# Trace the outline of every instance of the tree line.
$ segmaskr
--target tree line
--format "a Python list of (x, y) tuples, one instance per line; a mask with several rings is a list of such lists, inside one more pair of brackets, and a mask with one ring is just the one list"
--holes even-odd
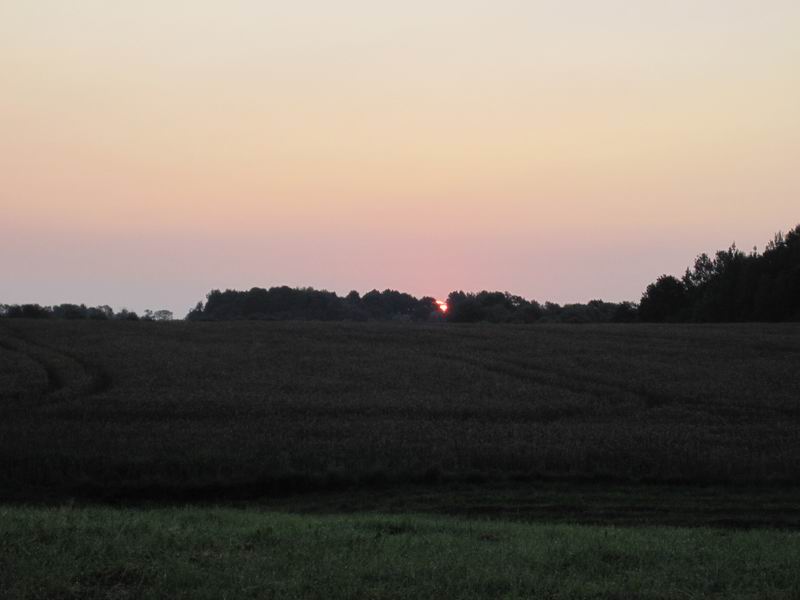
[[(799, 225), (785, 235), (777, 233), (761, 254), (755, 248), (748, 254), (733, 246), (714, 255), (701, 254), (681, 278), (664, 274), (646, 288), (639, 303), (593, 300), (585, 304), (578, 303), (561, 305), (549, 301), (544, 304), (505, 292), (495, 291), (468, 292), (452, 291), (446, 301), (447, 311), (442, 311), (437, 300), (428, 296), (420, 298), (396, 290), (370, 291), (362, 295), (355, 290), (344, 296), (325, 290), (279, 286), (267, 289), (255, 287), (247, 291), (213, 290), (187, 314), (187, 321), (253, 319), (261, 320), (384, 321), (388, 320), (511, 323), (558, 322), (563, 323), (684, 322), (800, 321), (800, 229)], [(116, 313), (108, 306), (89, 307), (85, 305), (65, 304), (49, 307), (36, 304), (0, 305), (0, 318), (45, 318), (119, 320), (171, 320), (174, 315), (168, 310), (145, 311), (143, 315), (124, 309)]]
[(363, 295), (354, 290), (342, 298), (333, 292), (311, 288), (292, 288), (285, 285), (267, 289), (255, 287), (247, 291), (225, 290), (212, 290), (207, 296), (205, 303), (201, 302), (187, 315), (187, 320), (219, 320), (242, 319), (281, 320), (321, 320), (325, 321), (348, 320), (362, 321), (399, 319), (421, 321), (428, 320), (438, 309), (435, 299), (428, 297), (418, 299), (409, 294), (391, 290), (381, 292), (374, 290)]
[(168, 310), (145, 310), (141, 316), (137, 313), (124, 308), (116, 312), (108, 305), (90, 306), (64, 303), (52, 306), (42, 306), (38, 304), (0, 304), (0, 317), (13, 319), (17, 318), (44, 319), (50, 318), (59, 319), (117, 320), (140, 321), (168, 321), (173, 319), (173, 313)]
[(639, 320), (650, 322), (699, 322), (800, 321), (800, 224), (785, 235), (778, 233), (761, 254), (755, 248), (749, 253), (743, 252), (733, 245), (727, 250), (717, 252), (713, 258), (705, 254), (698, 255), (692, 267), (688, 268), (682, 278), (664, 274), (646, 288), (638, 308)]
[(200, 303), (186, 318), (215, 320), (226, 319), (394, 320), (515, 323), (560, 322), (570, 323), (679, 322), (800, 321), (800, 224), (785, 235), (777, 233), (761, 254), (754, 248), (750, 253), (741, 252), (735, 245), (714, 255), (700, 254), (682, 278), (664, 274), (646, 288), (639, 303), (593, 300), (585, 304), (578, 303), (561, 305), (549, 302), (543, 304), (507, 292), (483, 291), (476, 293), (453, 291), (447, 298), (447, 311), (443, 313), (432, 297), (417, 298), (394, 290), (373, 290), (362, 296), (354, 290), (342, 298), (331, 292), (309, 288), (274, 287), (269, 289), (255, 288), (248, 291), (214, 290), (208, 296), (205, 304)]
[(586, 304), (568, 304), (563, 306), (549, 302), (544, 304), (505, 292), (482, 291), (477, 293), (454, 291), (447, 298), (445, 312), (434, 297), (417, 298), (407, 293), (389, 289), (381, 291), (373, 290), (362, 295), (355, 290), (342, 297), (333, 292), (311, 288), (293, 288), (281, 286), (267, 289), (253, 288), (247, 291), (227, 290), (213, 290), (207, 296), (206, 303), (200, 302), (186, 317), (190, 320), (220, 320), (243, 319), (270, 320), (328, 320), (380, 321), (399, 320), (426, 322), (439, 321), (462, 322), (529, 323), (541, 321), (548, 322), (624, 322), (636, 320), (636, 306), (631, 303), (612, 303), (594, 300)]

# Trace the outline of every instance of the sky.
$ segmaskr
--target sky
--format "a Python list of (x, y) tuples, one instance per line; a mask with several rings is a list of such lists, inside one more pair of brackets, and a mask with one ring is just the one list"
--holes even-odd
[(638, 300), (645, 286), (662, 273), (681, 274), (697, 254), (736, 245), (747, 250), (800, 223), (800, 3), (795, 0), (464, 0), (214, 1), (0, 0), (0, 302), (108, 304), (135, 310), (167, 308), (182, 316), (211, 289), (308, 285), (340, 292), (389, 288), (442, 298), (452, 290), (504, 289), (539, 301)]

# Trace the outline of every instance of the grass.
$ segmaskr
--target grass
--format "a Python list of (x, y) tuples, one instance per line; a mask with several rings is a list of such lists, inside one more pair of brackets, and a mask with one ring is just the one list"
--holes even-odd
[(0, 507), (0, 594), (4, 599), (183, 598), (533, 598), (657, 599), (676, 598), (797, 598), (800, 594), (800, 533), (656, 527), (637, 528), (509, 523), (412, 515), (303, 516), (225, 508), (167, 508), (149, 509)]

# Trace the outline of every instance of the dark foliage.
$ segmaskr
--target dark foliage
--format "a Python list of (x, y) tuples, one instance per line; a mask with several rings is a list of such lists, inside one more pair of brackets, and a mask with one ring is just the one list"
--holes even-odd
[(205, 304), (199, 303), (187, 316), (187, 320), (227, 320), (246, 319), (269, 320), (308, 320), (329, 321), (350, 320), (361, 321), (368, 320), (428, 320), (437, 309), (434, 299), (427, 297), (418, 299), (408, 294), (388, 289), (381, 292), (373, 290), (362, 296), (354, 290), (343, 298), (332, 292), (310, 288), (293, 288), (283, 286), (267, 289), (254, 287), (248, 291), (214, 290), (209, 293)]
[(697, 322), (800, 321), (800, 224), (785, 236), (778, 233), (761, 254), (754, 250), (748, 255), (732, 245), (727, 251), (718, 251), (713, 258), (704, 253), (698, 256), (693, 267), (688, 269), (681, 280), (665, 274), (648, 287), (643, 296), (639, 308), (639, 316), (642, 321), (659, 322), (692, 321)]
[[(104, 305), (93, 307), (82, 304), (78, 305), (66, 303), (53, 306), (42, 306), (38, 304), (6, 305), (0, 304), (0, 318), (19, 319), (56, 319), (79, 320), (83, 319), (100, 320), (130, 320), (135, 321), (140, 320), (140, 316), (135, 312), (123, 308), (116, 314), (111, 307)], [(172, 320), (173, 316), (171, 311), (165, 310), (152, 311), (147, 310), (141, 319), (151, 321), (163, 321)]]
[(639, 315), (643, 321), (651, 322), (680, 321), (686, 313), (687, 304), (687, 291), (683, 283), (673, 276), (663, 275), (654, 283), (649, 285), (642, 298), (639, 308)]
[(476, 322), (480, 321), (522, 323), (543, 322), (584, 323), (629, 322), (637, 320), (636, 307), (630, 303), (611, 303), (600, 300), (593, 300), (586, 304), (568, 304), (564, 305), (548, 302), (542, 306), (538, 302), (506, 293), (483, 291), (475, 294), (459, 291), (451, 293), (448, 299), (448, 320), (454, 322)]
[(586, 304), (570, 304), (563, 307), (549, 302), (543, 306), (538, 303), (507, 292), (483, 291), (478, 293), (452, 292), (447, 299), (448, 311), (443, 314), (433, 297), (417, 298), (409, 294), (389, 289), (383, 291), (371, 290), (362, 296), (355, 290), (341, 298), (332, 292), (310, 288), (291, 288), (283, 286), (268, 289), (254, 288), (248, 291), (214, 290), (208, 294), (205, 304), (201, 302), (187, 315), (187, 320), (235, 320), (239, 319), (282, 320), (360, 321), (373, 320), (381, 321), (396, 320), (428, 322), (445, 320), (456, 323), (488, 321), (495, 323), (570, 322), (578, 323), (601, 322), (625, 322), (637, 320), (636, 307), (630, 303), (617, 304), (594, 300)]
[(51, 315), (47, 309), (37, 304), (26, 304), (22, 305), (11, 305), (4, 308), (3, 312), (6, 317), (11, 318), (46, 318)]
[[(571, 323), (690, 322), (800, 321), (800, 229), (799, 225), (785, 236), (778, 233), (761, 254), (754, 250), (747, 255), (733, 246), (710, 257), (706, 254), (700, 254), (681, 279), (665, 274), (647, 287), (638, 306), (630, 302), (612, 303), (596, 299), (584, 304), (540, 303), (506, 292), (484, 290), (477, 293), (454, 291), (448, 295), (446, 314), (441, 311), (433, 297), (418, 298), (396, 290), (372, 290), (362, 295), (353, 290), (342, 298), (333, 292), (311, 288), (272, 287), (268, 289), (255, 287), (247, 291), (213, 290), (186, 315), (188, 320), (279, 320), (350, 321), (389, 320), (512, 323), (554, 322)], [(64, 304), (51, 307), (36, 304), (0, 305), (0, 317), (13, 318), (103, 319), (140, 320), (138, 313), (123, 309), (116, 314), (109, 306), (88, 307), (84, 305)], [(166, 310), (148, 311), (140, 319), (148, 321), (172, 321), (172, 313)]]

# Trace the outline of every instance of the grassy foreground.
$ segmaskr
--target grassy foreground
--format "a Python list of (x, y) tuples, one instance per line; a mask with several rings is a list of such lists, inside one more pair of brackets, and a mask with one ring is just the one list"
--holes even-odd
[(643, 528), (529, 524), (423, 516), (390, 516), (374, 514), (343, 516), (302, 516), (248, 509), (192, 508), (124, 509), (104, 508), (33, 508), (0, 506), (0, 598), (34, 598), (532, 598), (800, 598), (800, 532), (653, 527)]

